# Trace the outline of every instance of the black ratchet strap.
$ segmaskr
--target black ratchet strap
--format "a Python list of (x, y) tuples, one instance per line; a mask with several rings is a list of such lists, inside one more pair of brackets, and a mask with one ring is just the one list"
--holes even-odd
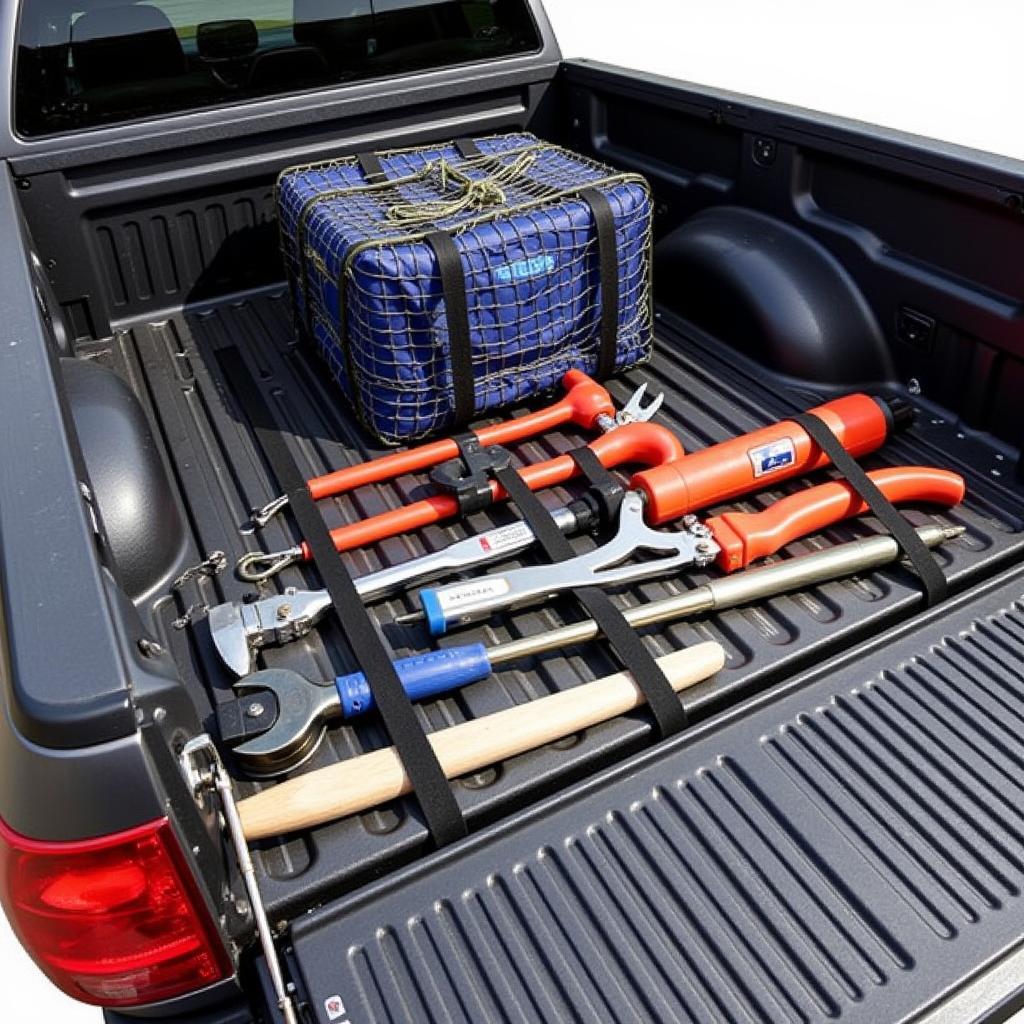
[(454, 140), (454, 145), (463, 159), (473, 159), (484, 155), (476, 143), (472, 138), (465, 137)]
[(452, 379), (454, 424), (459, 425), (467, 423), (473, 418), (475, 406), (475, 394), (470, 332), (465, 279), (461, 257), (455, 242), (446, 231), (433, 231), (424, 239), (434, 252), (437, 262), (445, 305)]
[(588, 446), (581, 446), (568, 453), (575, 463), (580, 473), (588, 482), (589, 488), (574, 504), (580, 503), (589, 510), (591, 521), (595, 520), (604, 529), (614, 529), (618, 522), (618, 515), (626, 489), (620, 480), (603, 465), (593, 449)]
[(829, 458), (834, 466), (869, 507), (872, 513), (892, 536), (909, 560), (921, 581), (927, 607), (943, 601), (948, 594), (948, 583), (934, 556), (910, 523), (885, 496), (845, 448), (825, 421), (811, 413), (804, 412), (788, 418), (801, 426), (818, 446)]
[(459, 506), (460, 515), (465, 517), (492, 504), (491, 477), (495, 469), (511, 465), (511, 454), (499, 445), (484, 447), (475, 433), (469, 431), (452, 437), (460, 450), (461, 458), (450, 460), (434, 468), (429, 475), (431, 482), (441, 490), (455, 497)]
[[(651, 709), (659, 736), (664, 738), (680, 731), (687, 726), (687, 716), (681, 701), (641, 638), (604, 591), (596, 587), (584, 587), (572, 591), (609, 642), (619, 661), (632, 675)], [(573, 557), (575, 552), (539, 499), (511, 467), (495, 470), (495, 477), (518, 507), (520, 513), (533, 532), (538, 544), (553, 563), (561, 562)]]
[(598, 253), (601, 301), (599, 325), (599, 346), (595, 377), (600, 381), (614, 374), (618, 334), (619, 288), (618, 261), (614, 213), (608, 199), (596, 188), (586, 188), (579, 193), (579, 197), (589, 206), (594, 219)]
[(309, 545), (348, 644), (368, 682), (385, 727), (406, 772), (435, 842), (441, 846), (467, 835), (466, 824), (453, 793), (392, 664), (392, 657), (358, 594), (350, 576), (334, 548), (327, 527), (316, 506), (261, 393), (237, 348), (230, 346), (216, 353), (223, 373), (229, 381), (251, 423), (272, 470), (287, 497), (299, 529)]
[(355, 158), (359, 165), (365, 180), (369, 184), (377, 184), (385, 182), (387, 178), (379, 157), (375, 152), (365, 151), (356, 154)]

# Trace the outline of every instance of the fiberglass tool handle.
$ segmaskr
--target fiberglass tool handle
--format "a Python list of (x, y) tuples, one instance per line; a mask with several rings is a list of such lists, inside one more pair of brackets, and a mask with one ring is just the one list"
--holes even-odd
[[(460, 776), (557, 740), (632, 710), (644, 702), (643, 695), (629, 673), (621, 673), (432, 733), (427, 737), (447, 778)], [(407, 794), (412, 787), (395, 748), (389, 746), (275, 785), (237, 804), (245, 836), (250, 841), (295, 831), (360, 812)], [(709, 678), (724, 667), (725, 651), (718, 643), (708, 642), (658, 658), (658, 663), (676, 692)]]
[[(450, 494), (436, 494), (422, 500), (331, 530), (331, 538), (337, 551), (348, 551), (394, 536), (419, 529), (459, 515), (459, 501)], [(605, 468), (631, 463), (652, 466), (661, 466), (686, 454), (674, 435), (663, 426), (651, 423), (631, 423), (598, 438), (588, 444)], [(572, 456), (567, 454), (521, 468), (517, 471), (530, 490), (536, 491), (560, 484), (576, 476), (580, 470)], [(504, 501), (508, 497), (504, 489), (494, 480), (490, 480), (492, 501)]]
[[(459, 500), (451, 494), (439, 493), (401, 507), (333, 529), (329, 534), (337, 552), (351, 550), (435, 524), (460, 514)], [(628, 463), (658, 467), (685, 454), (680, 441), (666, 428), (656, 423), (628, 422), (587, 444), (604, 467), (611, 468)], [(235, 570), (240, 578), (252, 582), (263, 582), (295, 562), (312, 560), (312, 553), (307, 543), (303, 541), (292, 548), (277, 552), (248, 552), (239, 559)], [(578, 474), (578, 465), (571, 455), (567, 454), (521, 468), (517, 471), (529, 488), (535, 491), (565, 482)], [(493, 478), (488, 484), (493, 501), (506, 500), (507, 494)]]
[[(619, 413), (607, 389), (578, 369), (570, 369), (561, 380), (567, 394), (557, 402), (528, 414), (476, 429), (471, 432), (482, 447), (512, 444), (571, 423), (585, 430), (599, 429), (606, 433), (626, 424), (650, 419), (661, 405), (664, 396), (659, 394), (645, 406), (643, 402), (647, 387), (646, 383), (640, 386)], [(347, 493), (355, 489), (435, 467), (447, 461), (460, 458), (460, 447), (454, 439), (446, 438), (350, 466), (307, 481), (307, 487), (313, 501)], [(261, 509), (253, 510), (252, 522), (261, 528), (289, 502), (282, 496), (271, 501)]]
[[(717, 579), (665, 599), (624, 609), (623, 615), (633, 628), (723, 610), (873, 569), (897, 561), (902, 553), (896, 541), (888, 535), (876, 535)], [(272, 691), (279, 713), (271, 729), (235, 748), (234, 755), (252, 775), (273, 776), (289, 771), (314, 751), (331, 719), (362, 713), (370, 709), (369, 687), (361, 672), (337, 678), (333, 687), (314, 684), (293, 671), (270, 669), (255, 673), (237, 685), (240, 692)], [(411, 697), (436, 696), (454, 687), (484, 678), (499, 665), (591, 640), (599, 634), (598, 624), (590, 619), (489, 647), (477, 644), (445, 648), (396, 662), (396, 668)], [(916, 529), (923, 543), (931, 549), (962, 534), (965, 528), (929, 525)]]
[[(586, 586), (607, 586), (650, 578), (683, 567), (700, 567), (714, 561), (726, 572), (744, 567), (753, 559), (772, 554), (787, 544), (868, 509), (849, 483), (838, 481), (809, 488), (779, 501), (760, 513), (731, 513), (709, 519), (703, 524), (689, 523), (680, 531), (655, 532), (643, 524), (643, 504), (638, 492), (628, 492), (621, 506), (618, 532), (611, 541), (594, 550), (559, 563), (514, 569), (440, 587), (423, 588), (418, 595), (421, 611), (398, 619), (401, 623), (424, 617), (432, 636), (442, 635), (454, 626), (480, 621), (499, 611), (537, 601), (566, 590)], [(901, 467), (872, 471), (868, 475), (882, 493), (893, 502), (923, 501), (952, 507), (964, 497), (964, 481), (955, 473), (927, 467)], [(642, 550), (667, 552), (664, 557), (622, 566), (623, 560)]]
[[(644, 470), (633, 477), (629, 487), (640, 490), (646, 498), (649, 524), (658, 525), (695, 511), (719, 504), (741, 495), (772, 486), (777, 482), (830, 465), (830, 460), (798, 423), (785, 419), (773, 425), (689, 454), (686, 458)], [(825, 422), (849, 454), (856, 459), (880, 448), (892, 433), (912, 418), (912, 410), (903, 403), (858, 393), (838, 398), (808, 411)]]

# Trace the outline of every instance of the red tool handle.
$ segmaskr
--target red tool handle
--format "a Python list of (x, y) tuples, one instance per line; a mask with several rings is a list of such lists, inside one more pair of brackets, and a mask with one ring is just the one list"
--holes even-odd
[[(793, 541), (819, 531), (837, 522), (867, 512), (868, 506), (846, 481), (836, 481), (817, 486), (779, 500), (767, 510), (757, 513), (730, 512), (704, 521), (722, 550), (717, 560), (718, 566), (726, 572), (746, 567), (753, 560), (772, 554)], [(869, 476), (887, 498), (894, 503), (917, 501), (949, 506), (958, 505), (965, 493), (964, 480), (958, 474), (929, 467), (898, 467), (869, 472)]]
[[(373, 516), (360, 522), (344, 525), (331, 531), (332, 541), (339, 552), (353, 549), (442, 521), (457, 515), (460, 509), (455, 498), (446, 494), (438, 494), (402, 507)], [(592, 441), (589, 445), (603, 465), (608, 468), (628, 463), (657, 466), (683, 457), (685, 453), (678, 439), (662, 425), (651, 423), (635, 423), (625, 425)], [(525, 467), (518, 472), (530, 489), (535, 491), (565, 482), (578, 473), (578, 467), (570, 454), (561, 456)], [(502, 502), (509, 496), (493, 479), (490, 484), (493, 500)], [(303, 557), (308, 560), (312, 557), (307, 546), (303, 541)]]
[[(549, 431), (570, 422), (588, 430), (594, 429), (600, 416), (615, 416), (615, 406), (608, 391), (581, 371), (573, 369), (564, 374), (562, 385), (568, 392), (560, 401), (535, 412), (475, 430), (475, 434), (482, 445), (506, 445)], [(399, 476), (420, 471), (459, 457), (460, 451), (455, 441), (449, 438), (380, 457), (318, 477), (307, 482), (311, 497), (316, 500), (344, 493), (366, 485), (393, 479)]]
[[(812, 471), (828, 464), (830, 460), (797, 423), (787, 420), (691, 454), (679, 462), (646, 470), (635, 475), (630, 486), (643, 492), (647, 502), (647, 521), (653, 525), (668, 522), (688, 513), (716, 505), (741, 495), (773, 486), (776, 482)], [(864, 394), (853, 394), (826, 403), (809, 411), (826, 422), (852, 456), (859, 457), (880, 448), (892, 431), (893, 415), (883, 401)]]

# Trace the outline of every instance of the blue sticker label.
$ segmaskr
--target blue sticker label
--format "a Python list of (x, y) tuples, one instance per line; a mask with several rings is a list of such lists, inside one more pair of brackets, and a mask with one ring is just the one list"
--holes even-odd
[(513, 262), (494, 268), (493, 275), (498, 284), (506, 284), (550, 273), (555, 267), (555, 257), (550, 254), (543, 254), (533, 257)]
[(795, 464), (795, 448), (791, 439), (785, 438), (753, 449), (748, 452), (751, 461), (755, 477), (760, 477)]

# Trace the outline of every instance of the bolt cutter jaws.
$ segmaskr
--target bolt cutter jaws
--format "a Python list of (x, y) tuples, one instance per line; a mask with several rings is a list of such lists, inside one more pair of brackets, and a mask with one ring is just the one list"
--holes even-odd
[(664, 393), (660, 392), (645, 406), (643, 400), (648, 388), (649, 382), (645, 382), (637, 388), (621, 410), (615, 414), (615, 426), (622, 426), (631, 423), (650, 421), (660, 408), (664, 400)]

